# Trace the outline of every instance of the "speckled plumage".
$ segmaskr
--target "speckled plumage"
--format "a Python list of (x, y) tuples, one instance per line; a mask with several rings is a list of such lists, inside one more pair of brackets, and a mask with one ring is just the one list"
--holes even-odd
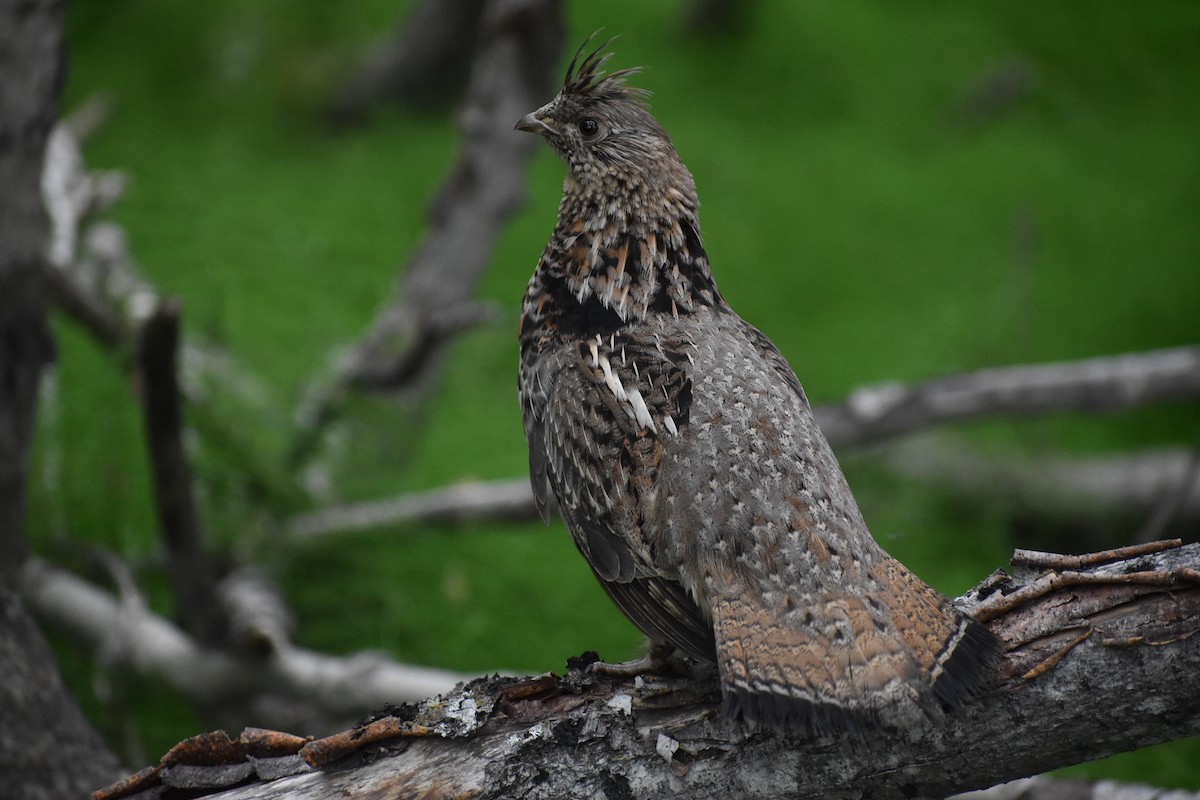
[(526, 291), (520, 325), (520, 394), (534, 493), (545, 518), (553, 497), (581, 553), (610, 597), (651, 640), (718, 663), (727, 713), (754, 722), (824, 733), (867, 726), (909, 727), (965, 700), (985, 682), (1000, 647), (993, 637), (883, 551), (872, 539), (832, 451), (818, 429), (798, 379), (770, 341), (728, 308), (712, 279), (699, 231), (695, 185), (668, 138), (643, 104), (643, 92), (625, 86), (630, 69), (604, 76), (602, 48), (572, 63), (560, 94), (516, 126), (543, 135), (569, 167), (556, 226)]

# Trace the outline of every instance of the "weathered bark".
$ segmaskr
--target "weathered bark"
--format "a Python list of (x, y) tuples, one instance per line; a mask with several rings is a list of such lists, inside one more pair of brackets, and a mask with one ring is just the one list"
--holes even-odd
[(430, 228), (410, 259), (394, 296), (365, 334), (340, 361), (333, 376), (310, 391), (299, 414), (300, 428), (290, 461), (303, 464), (317, 444), (326, 424), (336, 415), (350, 389), (395, 391), (428, 383), (437, 372), (443, 350), (452, 335), (483, 318), (479, 306), (471, 299), (504, 224), (523, 202), (522, 170), (538, 142), (511, 130), (517, 119), (546, 100), (551, 92), (550, 77), (561, 51), (562, 24), (559, 0), (488, 0), (484, 8), (461, 123), (465, 138), (452, 172), (429, 207)]
[(117, 760), (90, 726), (61, 681), (55, 657), (14, 591), (14, 580), (27, 556), (26, 522), (26, 475), (41, 371), (54, 355), (46, 318), (45, 275), (49, 228), (40, 189), (46, 142), (57, 113), (63, 70), (62, 24), (64, 3), (51, 0), (24, 2), (0, 0), (0, 666), (0, 795), (17, 800), (76, 797), (117, 774)]
[(53, 357), (53, 344), (46, 323), (45, 262), (49, 228), (39, 189), (47, 138), (56, 117), (63, 69), (61, 33), (62, 2), (6, 2), (0, 3), (0, 575), (19, 566), (27, 551), (24, 529), (26, 508), (25, 483), (38, 387), (42, 369)]
[(813, 740), (750, 729), (722, 718), (712, 669), (683, 678), (641, 677), (633, 683), (574, 669), (563, 678), (480, 679), (443, 698), (395, 710), (346, 733), (290, 748), (295, 755), (260, 762), (250, 757), (262, 732), (251, 731), (231, 742), (218, 733), (187, 743), (140, 777), (135, 789), (162, 783), (214, 788), (219, 780), (249, 781), (247, 785), (215, 795), (226, 799), (398, 797), (525, 798), (604, 797), (875, 798), (937, 798), (1200, 732), (1200, 697), (1193, 684), (1200, 651), (1200, 543), (1161, 551), (1080, 561), (1063, 559), (1048, 573), (1040, 554), (1018, 553), (1021, 566), (1013, 579), (998, 572), (961, 600), (1000, 636), (1008, 649), (993, 689), (975, 702), (922, 729)]
[(121, 772), (119, 762), (84, 716), (78, 704), (62, 682), (55, 657), (34, 621), (30, 618), (13, 586), (0, 581), (0, 663), (3, 667), (0, 690), (0, 795), (9, 800), (59, 800), (83, 797), (88, 791), (118, 778)]

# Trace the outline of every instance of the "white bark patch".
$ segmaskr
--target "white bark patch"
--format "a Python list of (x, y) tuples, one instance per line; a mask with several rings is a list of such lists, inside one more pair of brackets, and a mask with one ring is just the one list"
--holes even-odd
[(624, 693), (618, 693), (611, 697), (606, 703), (610, 707), (619, 711), (624, 715), (632, 715), (632, 699), (631, 695)]
[(679, 742), (664, 734), (660, 733), (657, 738), (656, 747), (656, 752), (668, 763), (672, 762), (674, 753), (679, 749)]

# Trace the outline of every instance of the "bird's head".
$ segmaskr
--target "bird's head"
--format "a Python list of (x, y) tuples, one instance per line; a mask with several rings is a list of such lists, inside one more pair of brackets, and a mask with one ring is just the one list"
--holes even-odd
[(605, 74), (601, 70), (612, 54), (603, 52), (608, 42), (583, 57), (588, 38), (568, 67), (562, 90), (550, 102), (519, 120), (515, 129), (542, 135), (568, 166), (569, 176), (583, 192), (601, 195), (642, 195), (647, 201), (662, 200), (667, 193), (695, 209), (695, 188), (690, 174), (681, 162), (669, 138), (645, 106), (648, 91), (626, 85), (626, 78), (641, 71), (636, 67)]

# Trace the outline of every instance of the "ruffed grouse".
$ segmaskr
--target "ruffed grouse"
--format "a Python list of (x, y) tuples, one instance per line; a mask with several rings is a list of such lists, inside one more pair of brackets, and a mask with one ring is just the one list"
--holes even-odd
[(646, 92), (625, 85), (632, 68), (604, 75), (602, 47), (569, 66), (563, 88), (551, 102), (520, 120), (516, 128), (542, 135), (568, 166), (556, 227), (528, 285), (521, 314), (519, 387), (534, 494), (545, 519), (552, 494), (576, 544), (611, 599), (650, 640), (717, 663), (726, 712), (737, 719), (821, 734), (871, 726), (912, 727), (964, 701), (985, 683), (1000, 649), (996, 638), (883, 551), (873, 540), (796, 376), (769, 339), (730, 310), (714, 283), (700, 235), (694, 180), (643, 101)]

